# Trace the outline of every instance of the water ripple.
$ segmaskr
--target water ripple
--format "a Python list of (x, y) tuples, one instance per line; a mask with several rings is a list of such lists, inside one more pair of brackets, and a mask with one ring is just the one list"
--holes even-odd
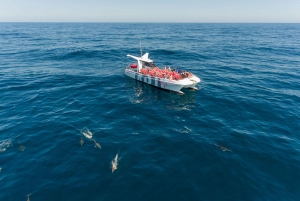
[[(298, 132), (300, 128), (299, 101), (300, 72), (299, 68), (299, 25), (295, 24), (152, 24), (134, 23), (130, 24), (72, 23), (0, 23), (0, 41), (2, 49), (0, 56), (0, 121), (0, 164), (1, 168), (0, 179), (4, 191), (0, 195), (0, 200), (26, 200), (25, 195), (31, 193), (31, 200), (200, 200), (286, 200), (295, 200), (299, 197), (300, 139)], [(139, 40), (143, 43), (143, 52), (149, 51), (151, 59), (160, 66), (170, 66), (190, 70), (201, 78), (200, 91), (184, 90), (185, 94), (180, 95), (161, 90), (134, 80), (123, 75), (123, 70), (130, 62), (126, 54), (139, 55)], [(111, 161), (118, 153), (120, 157), (117, 170), (111, 173)], [(102, 150), (95, 148), (94, 139), (101, 145)], [(19, 142), (27, 148), (23, 151), (18, 150)], [(81, 146), (79, 142), (81, 138), (85, 141)], [(232, 150), (226, 152), (222, 147)]]

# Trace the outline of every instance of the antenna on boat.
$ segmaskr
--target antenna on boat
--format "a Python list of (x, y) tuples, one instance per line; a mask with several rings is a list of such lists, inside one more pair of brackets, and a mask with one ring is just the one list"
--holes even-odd
[(141, 58), (142, 56), (142, 52), (141, 39), (140, 41), (140, 46)]

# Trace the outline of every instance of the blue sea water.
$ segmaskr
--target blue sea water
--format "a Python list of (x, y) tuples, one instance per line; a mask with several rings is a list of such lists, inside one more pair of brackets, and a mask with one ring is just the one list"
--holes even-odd
[[(214, 200), (227, 201), (273, 200), (293, 201), (300, 199), (300, 24), (235, 24), (93, 23), (0, 23), (0, 201), (26, 200), (29, 193), (31, 201), (60, 200), (64, 201), (147, 200)], [(201, 79), (198, 91), (184, 90), (184, 96), (168, 92), (134, 80), (124, 75), (124, 68), (133, 61), (126, 54), (140, 55), (139, 42), (142, 41), (143, 53), (149, 52), (151, 58), (159, 67), (170, 66), (191, 71)], [(118, 169), (111, 173), (111, 161), (119, 153)], [(99, 143), (103, 149), (95, 148), (94, 139)], [(19, 142), (25, 147), (25, 151), (19, 151)], [(85, 143), (81, 146), (79, 142), (81, 136)], [(222, 146), (232, 151), (222, 151)]]

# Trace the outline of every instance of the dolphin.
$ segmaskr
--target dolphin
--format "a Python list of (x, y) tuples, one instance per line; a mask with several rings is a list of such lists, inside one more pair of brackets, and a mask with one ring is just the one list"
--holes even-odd
[(81, 137), (79, 142), (81, 145), (81, 147), (84, 142), (83, 138)]
[(25, 148), (19, 141), (19, 149), (20, 151), (24, 151), (25, 149)]
[(96, 147), (100, 149), (101, 149), (101, 147), (99, 143), (94, 140), (93, 140), (95, 144)]
[(0, 169), (0, 173), (2, 169), (2, 168), (1, 166)]
[(29, 196), (32, 194), (25, 195), (27, 196), (27, 201), (30, 201)]
[(222, 146), (215, 144), (213, 145), (215, 145), (221, 149), (222, 151), (226, 151), (231, 152), (231, 150)]
[(117, 169), (118, 161), (118, 155), (117, 153), (115, 157), (112, 161), (112, 165), (111, 170), (112, 168), (112, 173)]

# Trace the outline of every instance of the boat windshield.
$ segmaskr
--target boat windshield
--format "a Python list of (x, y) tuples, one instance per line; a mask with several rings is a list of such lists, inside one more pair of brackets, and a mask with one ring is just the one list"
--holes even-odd
[(145, 66), (150, 67), (155, 67), (157, 66), (153, 63), (155, 62), (145, 62)]

